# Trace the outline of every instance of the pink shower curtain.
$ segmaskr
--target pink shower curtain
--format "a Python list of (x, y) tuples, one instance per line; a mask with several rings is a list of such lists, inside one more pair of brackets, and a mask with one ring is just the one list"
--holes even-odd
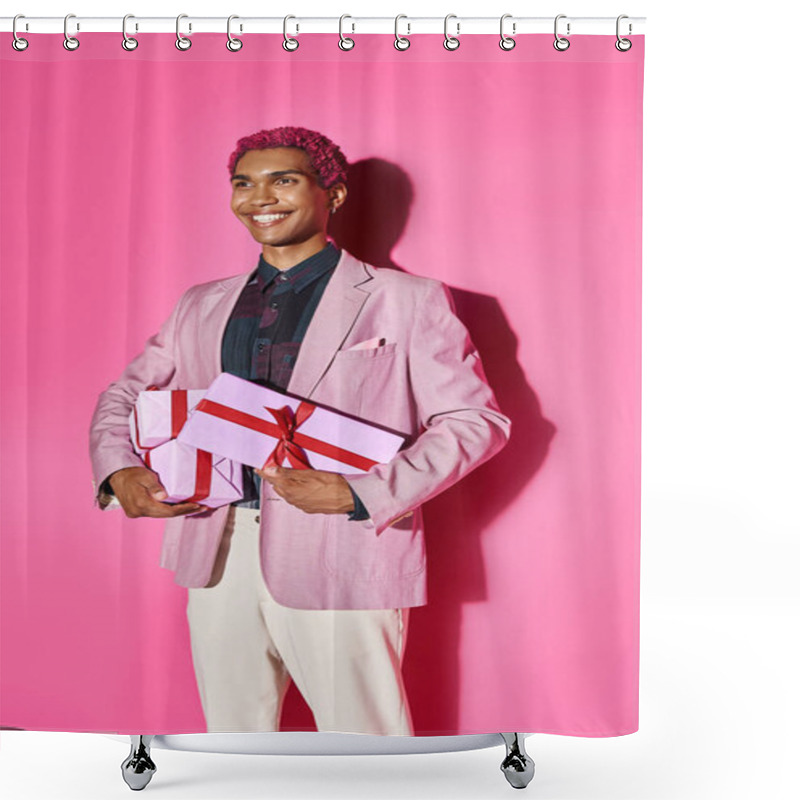
[[(84, 34), (77, 52), (65, 51), (62, 35), (30, 35), (26, 52), (12, 50), (9, 33), (0, 38), (2, 105), (2, 337), (0, 577), (0, 726), (44, 731), (178, 733), (205, 731), (193, 669), (185, 614), (186, 592), (159, 563), (162, 523), (95, 507), (88, 451), (88, 428), (97, 397), (154, 334), (188, 286), (255, 269), (260, 250), (231, 213), (227, 160), (239, 138), (265, 128), (297, 126), (325, 132), (350, 159), (349, 200), (328, 231), (336, 244), (366, 263), (444, 282), (479, 352), (501, 411), (512, 420), (511, 439), (497, 455), (423, 506), (428, 572), (428, 603), (411, 609), (403, 672), (417, 736), (517, 731), (600, 737), (632, 733), (638, 725), (641, 360), (641, 115), (644, 39), (634, 35), (630, 52), (617, 51), (614, 36), (573, 36), (568, 51), (557, 52), (551, 35), (524, 36), (506, 53), (494, 35), (464, 36), (458, 51), (444, 50), (441, 36), (419, 35), (400, 53), (389, 35), (356, 35), (353, 51), (341, 52), (336, 35), (305, 35), (291, 54), (277, 35), (249, 35), (240, 53), (228, 52), (224, 34), (196, 34), (191, 50), (179, 52), (173, 34), (145, 34), (133, 53), (120, 48), (119, 34)], [(311, 713), (293, 687), (284, 707), (282, 730), (315, 730)]]

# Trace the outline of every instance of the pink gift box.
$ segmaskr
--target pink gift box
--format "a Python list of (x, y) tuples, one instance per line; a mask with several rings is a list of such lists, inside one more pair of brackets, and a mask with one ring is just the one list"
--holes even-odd
[(187, 417), (205, 394), (205, 390), (148, 390), (140, 392), (130, 417), (131, 440), (137, 453), (141, 454), (146, 450), (160, 445), (176, 437)]
[(282, 466), (317, 469), (347, 474), (367, 472), (374, 463), (388, 463), (405, 441), (405, 437), (308, 402), (264, 387), (229, 374), (224, 373), (216, 378), (179, 434), (178, 441), (223, 455), (237, 462), (260, 468), (269, 460)]
[(174, 439), (145, 452), (145, 464), (156, 473), (169, 496), (163, 502), (177, 503), (190, 499), (210, 508), (216, 508), (243, 498), (241, 465), (221, 456), (200, 451)]

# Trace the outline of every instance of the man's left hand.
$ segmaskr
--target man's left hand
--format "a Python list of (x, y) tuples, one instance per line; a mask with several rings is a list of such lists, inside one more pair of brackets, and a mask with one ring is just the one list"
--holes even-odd
[(354, 510), (353, 498), (348, 484), (344, 477), (338, 473), (309, 469), (295, 469), (283, 467), (269, 467), (254, 470), (263, 479), (269, 481), (279, 496), (306, 513), (325, 513), (329, 514), (346, 513)]

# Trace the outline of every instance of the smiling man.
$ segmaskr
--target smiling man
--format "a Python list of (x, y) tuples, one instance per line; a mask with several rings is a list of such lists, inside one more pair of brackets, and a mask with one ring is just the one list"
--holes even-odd
[[(189, 288), (157, 334), (99, 398), (91, 426), (91, 452), (100, 507), (110, 507), (116, 500), (130, 517), (167, 517), (160, 564), (175, 572), (175, 582), (188, 588), (187, 614), (196, 676), (208, 732), (278, 731), (284, 695), (292, 679), (311, 708), (319, 730), (409, 736), (414, 730), (401, 675), (410, 608), (427, 602), (422, 505), (499, 451), (509, 438), (510, 422), (499, 410), (476, 349), (454, 312), (450, 293), (440, 281), (367, 265), (338, 247), (327, 235), (328, 219), (347, 199), (347, 161), (339, 148), (320, 132), (285, 126), (241, 138), (229, 160), (232, 211), (261, 246), (258, 266), (246, 274)], [(245, 496), (240, 502), (210, 512), (195, 503), (166, 504), (164, 487), (131, 449), (127, 420), (139, 391), (151, 385), (163, 388), (205, 388), (221, 370), (406, 434), (408, 443), (391, 461), (359, 474), (277, 468), (245, 471)]]

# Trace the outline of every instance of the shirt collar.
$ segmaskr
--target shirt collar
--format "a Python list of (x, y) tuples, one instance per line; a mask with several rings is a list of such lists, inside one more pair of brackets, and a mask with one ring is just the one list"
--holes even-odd
[(332, 242), (328, 242), (325, 248), (286, 270), (280, 270), (267, 262), (261, 253), (256, 273), (256, 280), (262, 293), (279, 275), (283, 276), (283, 281), (291, 286), (295, 293), (299, 292), (322, 275), (336, 266), (339, 260), (341, 253)]

